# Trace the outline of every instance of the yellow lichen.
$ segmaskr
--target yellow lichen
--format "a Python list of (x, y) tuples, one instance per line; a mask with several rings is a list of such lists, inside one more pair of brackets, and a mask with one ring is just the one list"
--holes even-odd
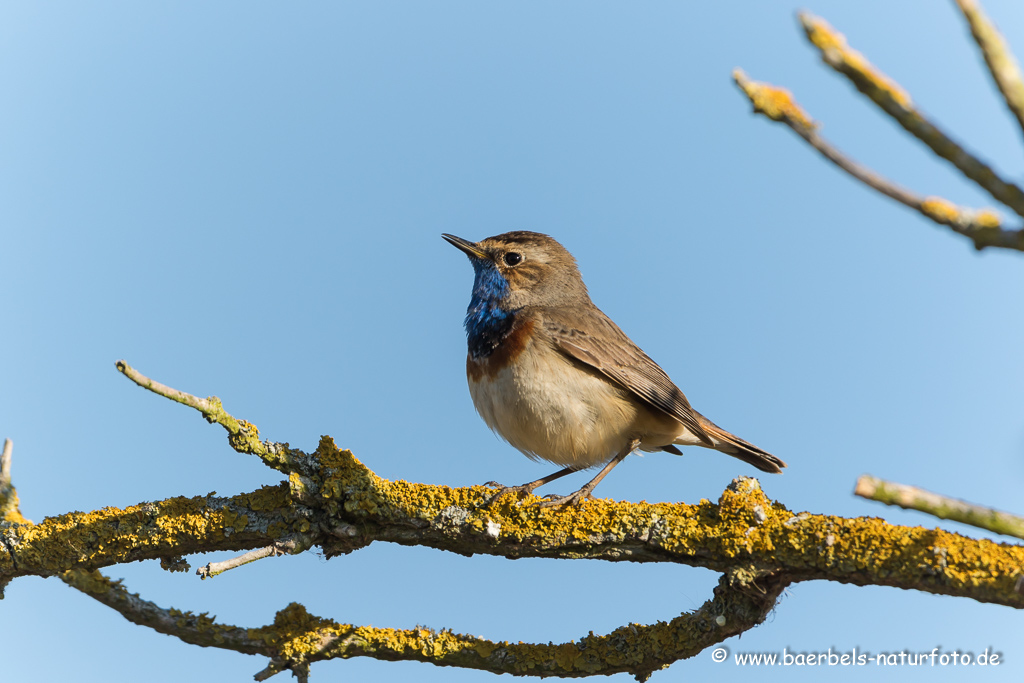
[(931, 219), (943, 224), (952, 225), (956, 225), (962, 222), (962, 213), (959, 207), (943, 198), (931, 196), (924, 199), (921, 203), (920, 210)]
[(776, 121), (788, 122), (805, 129), (812, 129), (818, 126), (795, 101), (789, 91), (769, 84), (750, 80), (740, 69), (735, 69), (733, 73), (734, 79), (752, 102), (755, 112), (761, 113)]
[(799, 17), (809, 39), (821, 52), (826, 62), (840, 70), (849, 72), (859, 85), (872, 88), (886, 95), (905, 109), (911, 109), (913, 104), (909, 94), (895, 82), (877, 69), (859, 52), (849, 47), (845, 36), (829, 25), (825, 20), (807, 13), (801, 13)]
[(976, 226), (981, 229), (999, 229), (1002, 227), (1002, 223), (997, 213), (991, 210), (984, 209), (986, 210), (980, 210), (975, 213), (974, 220)]
[[(403, 630), (341, 624), (309, 614), (301, 605), (293, 604), (279, 612), (272, 625), (247, 632), (292, 664), (362, 654), (523, 673), (539, 671), (591, 673), (613, 669), (650, 670), (715, 642), (715, 629), (754, 618), (775, 602), (757, 603), (768, 587), (781, 591), (780, 577), (800, 576), (849, 582), (904, 586), (1006, 603), (1024, 560), (1024, 548), (970, 539), (939, 530), (897, 527), (877, 519), (849, 519), (792, 512), (769, 499), (755, 479), (737, 479), (715, 504), (704, 499), (696, 505), (595, 500), (573, 509), (539, 508), (534, 497), (521, 501), (507, 495), (488, 509), (480, 505), (493, 492), (483, 487), (457, 489), (382, 479), (325, 436), (315, 452), (323, 477), (316, 482), (327, 514), (340, 513), (339, 505), (370, 522), (367, 527), (421, 520), (455, 543), (499, 526), (501, 537), (568, 556), (595, 551), (595, 542), (632, 544), (635, 551), (656, 553), (660, 558), (711, 567), (727, 573), (726, 592), (694, 613), (649, 626), (628, 625), (605, 636), (589, 636), (578, 642), (545, 645), (497, 643), (481, 638), (422, 628)], [(295, 513), (288, 483), (214, 503), (202, 498), (176, 499), (119, 510), (112, 508), (51, 518), (22, 534), (20, 549), (27, 559), (46, 544), (35, 542), (62, 540), (86, 559), (99, 550), (116, 559), (143, 545), (177, 549), (183, 538), (222, 539), (227, 528), (239, 534), (266, 516), (251, 511), (275, 511), (279, 516), (266, 532), (309, 531), (309, 521)], [(223, 639), (224, 635), (208, 616), (174, 611), (176, 625)], [(134, 519), (140, 528), (126, 532), (117, 520)], [(94, 590), (113, 590), (101, 580), (96, 580)], [(933, 210), (949, 209), (938, 199)]]
[[(69, 569), (75, 564), (103, 556), (103, 564), (128, 561), (131, 553), (147, 547), (166, 549), (180, 553), (182, 546), (204, 539), (224, 539), (224, 531), (260, 533), (246, 528), (250, 518), (244, 511), (249, 504), (255, 509), (278, 510), (287, 509), (290, 503), (286, 486), (270, 487), (239, 497), (237, 509), (230, 504), (221, 505), (218, 510), (210, 507), (205, 497), (167, 499), (158, 504), (146, 503), (123, 509), (108, 507), (90, 513), (75, 512), (45, 519), (38, 524), (19, 531), (18, 564), (24, 567), (31, 566), (43, 574), (52, 574)], [(122, 523), (124, 519), (136, 519), (135, 526)]]
[(0, 512), (2, 512), (2, 521), (19, 524), (31, 524), (31, 521), (22, 516), (20, 509), (20, 502), (14, 486), (9, 486), (6, 493), (0, 494)]

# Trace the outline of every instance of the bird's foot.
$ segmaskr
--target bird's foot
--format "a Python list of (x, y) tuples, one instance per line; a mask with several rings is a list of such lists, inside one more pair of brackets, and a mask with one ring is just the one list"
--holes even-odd
[(539, 485), (537, 482), (532, 482), (518, 486), (506, 486), (494, 481), (489, 481), (484, 484), (485, 486), (498, 488), (497, 492), (480, 506), (484, 508), (488, 508), (495, 504), (500, 498), (509, 493), (514, 493), (517, 500), (521, 500), (529, 496)]
[(554, 494), (544, 496), (545, 500), (537, 504), (538, 507), (573, 506), (581, 506), (584, 501), (593, 500), (592, 491), (593, 487), (585, 486), (571, 494), (561, 496)]
[(488, 482), (484, 485), (496, 487), (500, 490), (495, 494), (481, 506), (485, 508), (492, 506), (499, 499), (507, 493), (511, 492), (516, 494), (518, 501), (527, 497), (537, 488), (576, 471), (572, 467), (567, 467), (552, 474), (537, 480), (518, 486), (507, 487), (493, 481)]

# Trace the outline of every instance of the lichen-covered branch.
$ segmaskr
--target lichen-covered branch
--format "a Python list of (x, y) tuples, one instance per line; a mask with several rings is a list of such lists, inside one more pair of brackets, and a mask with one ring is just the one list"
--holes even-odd
[(445, 630), (379, 628), (340, 623), (310, 615), (303, 606), (294, 603), (279, 611), (272, 624), (254, 629), (216, 623), (214, 617), (161, 607), (127, 591), (122, 584), (94, 571), (72, 570), (61, 575), (62, 580), (122, 614), (127, 620), (196, 645), (267, 656), (272, 662), (256, 679), (263, 680), (285, 669), (304, 673), (313, 662), (362, 656), (391, 661), (415, 661), (524, 676), (576, 677), (629, 672), (642, 681), (654, 671), (681, 659), (692, 657), (708, 647), (763, 622), (785, 584), (765, 576), (754, 588), (722, 577), (713, 597), (695, 611), (652, 625), (629, 624), (605, 635), (590, 634), (572, 642), (539, 644), (499, 642)]
[(792, 512), (766, 498), (754, 479), (739, 479), (716, 504), (637, 504), (595, 500), (578, 509), (558, 512), (510, 501), (490, 510), (481, 507), (491, 493), (481, 487), (458, 489), (383, 480), (325, 437), (316, 453), (330, 473), (323, 486), (323, 500), (336, 516), (315, 520), (314, 540), (331, 555), (378, 540), (427, 545), (465, 554), (482, 553), (512, 557), (592, 558), (613, 561), (675, 562), (721, 570), (726, 576), (712, 600), (695, 613), (646, 627), (628, 625), (606, 636), (557, 645), (510, 644), (426, 629), (400, 630), (349, 625), (310, 616), (296, 604), (281, 612), (273, 625), (247, 631), (248, 637), (217, 641), (217, 633), (236, 633), (235, 627), (215, 625), (210, 618), (173, 612), (174, 620), (128, 600), (93, 577), (93, 591), (107, 596), (103, 603), (142, 611), (158, 630), (198, 644), (250, 652), (253, 640), (262, 640), (267, 647), (259, 652), (273, 659), (271, 671), (307, 666), (312, 662), (338, 657), (367, 656), (388, 660), (404, 659), (530, 675), (574, 676), (629, 671), (642, 678), (652, 670), (760, 623), (785, 585), (805, 580), (826, 579), (859, 585), (887, 585), (965, 597), (1023, 608), (1024, 596), (1014, 589), (1024, 565), (1024, 548), (968, 538), (940, 530), (894, 526), (873, 518), (848, 519)]
[(898, 122), (903, 128), (923, 142), (937, 155), (953, 164), (962, 173), (988, 192), (991, 196), (1011, 209), (1019, 215), (1024, 216), (1024, 191), (1014, 184), (1004, 180), (990, 167), (953, 140), (930, 121), (916, 108), (906, 91), (874, 66), (860, 53), (849, 47), (844, 36), (822, 19), (807, 13), (800, 13), (799, 18), (809, 40), (820, 52), (825, 63), (849, 79), (857, 89)]
[(1002, 534), (1024, 539), (1024, 517), (1019, 516), (934, 493), (917, 487), (887, 481), (867, 475), (858, 478), (854, 493), (858, 496), (886, 504), (923, 512), (942, 519), (947, 519)]
[(588, 635), (576, 641), (541, 644), (494, 642), (484, 638), (422, 628), (407, 630), (353, 626), (311, 616), (300, 605), (292, 605), (278, 614), (267, 638), (282, 653), (277, 667), (297, 662), (304, 665), (320, 660), (341, 657), (366, 656), (386, 660), (409, 660), (523, 676), (579, 677), (627, 672), (644, 681), (653, 672), (679, 660), (694, 656), (707, 647), (762, 623), (774, 604), (784, 585), (766, 577), (757, 588), (731, 585), (730, 579), (723, 577), (710, 600), (694, 612), (651, 625), (628, 624), (606, 635)]
[(228, 498), (212, 496), (178, 497), (121, 509), (110, 507), (88, 513), (74, 512), (47, 518), (38, 524), (24, 523), (0, 523), (0, 581), (29, 575), (52, 576), (74, 568), (95, 569), (126, 562), (172, 557), (216, 550), (244, 550), (264, 546), (285, 535), (307, 529), (309, 511), (291, 501), (287, 485), (283, 484)]
[[(330, 558), (378, 541), (427, 546), (467, 555), (484, 554), (514, 558), (533, 557), (679, 563), (727, 572), (741, 565), (754, 576), (766, 574), (900, 587), (1024, 607), (1024, 598), (1011, 589), (1024, 564), (1024, 548), (969, 538), (945, 531), (891, 525), (882, 520), (793, 513), (764, 495), (755, 479), (740, 478), (724, 493), (718, 503), (636, 503), (595, 500), (576, 510), (552, 510), (507, 499), (485, 509), (491, 490), (484, 487), (454, 488), (382, 479), (325, 436), (313, 456), (324, 466), (316, 508), (294, 502), (283, 485), (231, 498), (179, 498), (122, 509), (109, 508), (93, 513), (70, 513), (32, 525), (5, 525), (4, 537), (14, 552), (0, 557), (0, 576), (50, 575), (73, 568), (95, 569), (115, 563), (223, 549), (245, 550), (268, 545), (289, 533), (302, 533), (306, 547), (319, 546)], [(935, 548), (942, 548), (942, 562), (938, 561)]]
[(967, 21), (971, 31), (992, 76), (1009, 109), (1024, 132), (1024, 80), (1019, 65), (996, 27), (992, 23), (976, 0), (955, 0)]
[[(311, 455), (288, 449), (288, 458), (266, 463), (288, 472), (288, 483), (233, 497), (174, 498), (159, 502), (46, 518), (40, 524), (0, 522), (0, 583), (23, 575), (58, 576), (141, 624), (197, 644), (268, 656), (272, 662), (261, 678), (289, 668), (304, 678), (311, 662), (338, 657), (366, 656), (387, 660), (412, 660), (524, 675), (572, 677), (628, 671), (642, 680), (654, 670), (759, 624), (789, 583), (822, 579), (858, 585), (892, 586), (1024, 608), (1024, 594), (1016, 590), (1024, 564), (1024, 547), (971, 538), (937, 529), (895, 526), (880, 520), (794, 513), (766, 497), (755, 479), (737, 478), (716, 503), (656, 504), (594, 500), (578, 508), (544, 509), (535, 496), (520, 502), (508, 496), (488, 507), (493, 491), (485, 487), (453, 488), (382, 479), (326, 436)], [(647, 626), (626, 625), (612, 633), (557, 645), (497, 643), (476, 637), (425, 629), (399, 630), (351, 625), (311, 616), (300, 605), (282, 610), (273, 624), (252, 630), (214, 624), (213, 619), (161, 608), (132, 595), (93, 570), (119, 562), (162, 557), (166, 569), (184, 569), (182, 554), (273, 547), (290, 553), (317, 546), (329, 558), (363, 548), (374, 541), (426, 546), (463, 554), (676, 563), (710, 568), (724, 573), (713, 599), (696, 612)], [(249, 445), (231, 443), (244, 453)], [(225, 414), (218, 423), (235, 420)]]
[(823, 156), (844, 171), (873, 189), (915, 210), (937, 223), (948, 226), (954, 231), (971, 239), (977, 249), (996, 247), (1024, 251), (1024, 229), (1004, 229), (998, 214), (991, 210), (974, 210), (958, 206), (942, 198), (921, 196), (885, 178), (848, 157), (820, 135), (817, 125), (786, 90), (764, 83), (751, 80), (741, 69), (735, 69), (733, 75), (735, 82), (751, 101), (755, 112), (788, 126)]

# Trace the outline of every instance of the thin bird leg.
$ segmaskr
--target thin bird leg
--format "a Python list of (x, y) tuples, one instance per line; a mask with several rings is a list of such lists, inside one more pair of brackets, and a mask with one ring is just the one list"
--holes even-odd
[(600, 481), (616, 466), (639, 446), (641, 440), (634, 437), (622, 451), (618, 454), (588, 483), (574, 493), (564, 496), (547, 495), (548, 500), (538, 504), (541, 508), (559, 505), (581, 505), (583, 501), (589, 499), (593, 490)]
[(526, 484), (518, 486), (504, 486), (494, 481), (487, 482), (484, 486), (492, 486), (497, 487), (501, 489), (482, 506), (489, 507), (505, 494), (511, 492), (516, 493), (518, 498), (522, 499), (529, 495), (537, 488), (579, 470), (569, 467), (567, 467), (550, 475)]

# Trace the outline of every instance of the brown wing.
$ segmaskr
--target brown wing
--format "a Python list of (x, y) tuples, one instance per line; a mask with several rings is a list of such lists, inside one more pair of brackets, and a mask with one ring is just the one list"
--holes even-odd
[(558, 349), (569, 356), (596, 369), (647, 403), (676, 419), (708, 446), (713, 448), (713, 441), (700, 424), (697, 415), (682, 392), (659, 366), (627, 337), (620, 328), (596, 307), (588, 307), (581, 310), (549, 309), (544, 311), (543, 327)]

